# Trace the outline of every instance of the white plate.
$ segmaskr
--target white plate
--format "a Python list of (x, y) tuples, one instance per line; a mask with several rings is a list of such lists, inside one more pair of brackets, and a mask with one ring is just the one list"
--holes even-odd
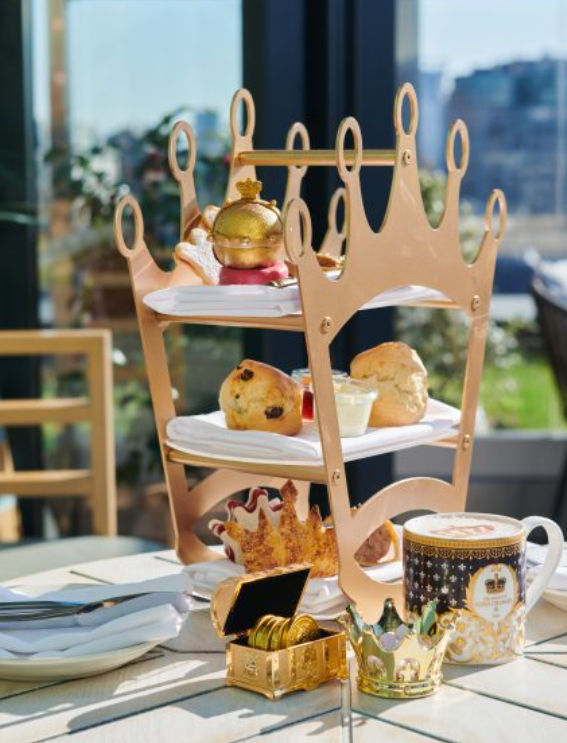
[[(283, 465), (323, 465), (323, 455), (321, 441), (314, 424), (305, 424), (296, 436), (289, 436), (263, 431), (236, 431), (227, 428), (224, 414), (220, 410), (205, 415), (183, 416), (170, 420), (167, 426), (167, 444), (174, 450), (200, 456), (241, 462)], [(460, 410), (430, 397), (423, 420), (411, 425), (376, 428), (368, 428), (362, 436), (341, 439), (344, 461), (352, 461), (424, 444), (455, 435), (454, 427), (460, 423)]]
[(0, 659), (0, 679), (15, 681), (44, 682), (63, 681), (88, 677), (114, 670), (142, 656), (159, 644), (153, 641), (117, 650), (83, 656), (33, 659)]
[[(222, 317), (228, 315), (235, 317), (279, 317), (301, 313), (301, 303), (298, 284), (282, 288), (254, 285), (208, 286), (187, 286), (171, 287), (151, 292), (144, 297), (143, 301), (146, 306), (159, 313), (183, 317), (213, 316)], [(400, 305), (420, 301), (446, 299), (436, 290), (418, 286), (403, 286), (379, 294), (361, 308), (366, 309)], [(340, 272), (335, 273), (327, 278), (337, 278)]]
[(546, 589), (543, 594), (543, 598), (555, 606), (564, 611), (567, 611), (567, 592), (550, 589)]

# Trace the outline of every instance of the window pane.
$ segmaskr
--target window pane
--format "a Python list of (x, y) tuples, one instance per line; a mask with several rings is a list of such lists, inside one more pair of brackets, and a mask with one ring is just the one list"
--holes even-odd
[[(500, 188), (505, 192), (509, 212), (508, 231), (499, 253), (491, 314), (494, 319), (489, 339), (482, 402), (487, 427), (550, 428), (565, 427), (561, 401), (536, 319), (536, 306), (530, 292), (533, 275), (544, 271), (564, 274), (563, 291), (567, 298), (566, 189), (567, 130), (566, 125), (567, 85), (566, 56), (567, 6), (560, 0), (542, 0), (536, 4), (527, 0), (420, 0), (420, 18), (420, 164), (424, 170), (426, 200), (433, 216), (441, 213), (447, 128), (457, 117), (465, 120), (469, 129), (471, 157), (461, 190), (464, 207), (462, 244), (466, 253), (479, 241), (482, 231), (482, 215), (491, 189)], [(430, 332), (437, 332), (434, 312)]]
[[(111, 221), (115, 202), (127, 183), (140, 202), (144, 215), (146, 241), (155, 259), (165, 268), (171, 267), (173, 249), (179, 237), (179, 193), (167, 163), (167, 140), (174, 120), (189, 120), (198, 137), (197, 189), (201, 206), (222, 201), (226, 181), (229, 140), (228, 116), (231, 97), (241, 84), (241, 0), (33, 0), (35, 111), (43, 223), (40, 251), (42, 324), (55, 327), (107, 327), (113, 331), (118, 474), (128, 508), (135, 504), (136, 492), (151, 482), (163, 478), (126, 264), (114, 246)], [(238, 330), (193, 329), (177, 325), (167, 336), (178, 412), (204, 412), (217, 407), (218, 388), (230, 368), (241, 359), (242, 339)], [(88, 463), (88, 444), (81, 435), (50, 428), (44, 434), (52, 465), (60, 467), (62, 450), (73, 464)], [(55, 395), (80, 393), (82, 371), (77, 365), (52, 361), (44, 366), (44, 386)]]

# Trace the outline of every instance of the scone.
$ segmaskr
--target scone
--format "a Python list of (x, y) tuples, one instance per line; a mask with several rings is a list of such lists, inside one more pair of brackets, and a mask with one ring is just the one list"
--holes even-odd
[(356, 379), (365, 380), (374, 385), (378, 392), (378, 396), (372, 407), (369, 425), (373, 427), (402, 426), (416, 423), (422, 419), (426, 410), (428, 398), (428, 384), (426, 368), (415, 350), (401, 342), (387, 342), (359, 354), (351, 361), (351, 376)]
[[(363, 567), (372, 567), (383, 561), (387, 562), (400, 559), (400, 546), (398, 536), (395, 528), (392, 522), (388, 520), (375, 529), (360, 547), (355, 554), (355, 560)], [(330, 516), (325, 519), (324, 523), (327, 529), (334, 529), (332, 518)], [(356, 513), (357, 507), (351, 507), (351, 514)]]
[(263, 363), (249, 360), (244, 360), (230, 373), (221, 386), (219, 398), (220, 406), (225, 415), (226, 424), (229, 429), (267, 431), (292, 436), (298, 433), (303, 425), (301, 412), (302, 398), (301, 388), (292, 378), (275, 368)]
[(363, 566), (373, 566), (388, 557), (392, 560), (399, 560), (399, 542), (397, 534), (392, 522), (386, 521), (368, 537), (355, 554), (355, 558), (358, 563)]

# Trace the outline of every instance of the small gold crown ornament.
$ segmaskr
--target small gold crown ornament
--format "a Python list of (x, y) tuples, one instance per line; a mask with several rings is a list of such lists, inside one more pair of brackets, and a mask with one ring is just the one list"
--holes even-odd
[(430, 601), (422, 610), (421, 617), (411, 624), (405, 624), (399, 615), (392, 599), (386, 599), (381, 619), (374, 625), (366, 624), (353, 605), (347, 607), (347, 611), (339, 620), (346, 630), (358, 661), (358, 686), (363, 692), (380, 697), (406, 699), (427, 696), (436, 692), (442, 681), (441, 667), (450, 636), (458, 617), (454, 616), (449, 619), (436, 621), (436, 601)]
[(259, 198), (262, 187), (261, 181), (249, 179), (237, 182), (236, 187), (242, 197), (235, 201), (227, 201), (218, 213), (212, 226), (212, 230), (208, 238), (212, 243), (216, 258), (224, 266), (243, 269), (266, 268), (274, 265), (284, 257), (283, 224), (280, 212), (275, 201), (266, 201)]
[(261, 181), (254, 181), (249, 178), (245, 181), (241, 181), (237, 182), (236, 187), (240, 194), (243, 200), (244, 199), (256, 200), (262, 189), (263, 185)]

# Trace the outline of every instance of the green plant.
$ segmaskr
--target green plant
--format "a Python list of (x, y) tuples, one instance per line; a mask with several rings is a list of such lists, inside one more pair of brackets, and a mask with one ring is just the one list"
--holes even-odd
[[(177, 240), (179, 221), (179, 189), (170, 172), (167, 155), (170, 131), (174, 122), (182, 117), (187, 109), (180, 108), (165, 115), (153, 126), (137, 135), (126, 132), (112, 137), (103, 145), (95, 145), (78, 151), (71, 148), (55, 148), (46, 154), (46, 162), (51, 165), (55, 197), (73, 200), (84, 226), (90, 229), (107, 231), (111, 224), (116, 202), (131, 189), (139, 203), (144, 217), (145, 239), (149, 249), (170, 245)], [(222, 203), (227, 171), (229, 146), (228, 138), (219, 133), (218, 155), (200, 154), (194, 171), (198, 192), (204, 191), (211, 202)], [(122, 183), (124, 170), (127, 170), (128, 187)], [(179, 152), (180, 162), (185, 153)]]
[[(94, 318), (111, 326), (117, 318), (134, 318), (135, 312), (125, 262), (115, 249), (111, 226), (116, 202), (131, 190), (140, 204), (144, 220), (144, 238), (156, 261), (165, 269), (171, 264), (172, 249), (179, 238), (179, 188), (170, 172), (167, 156), (169, 135), (174, 121), (185, 116), (185, 109), (177, 109), (160, 118), (157, 123), (139, 134), (121, 132), (102, 144), (78, 150), (71, 148), (52, 149), (45, 158), (52, 171), (54, 198), (70, 205), (73, 221), (71, 233), (50, 243), (50, 274), (43, 279), (46, 285), (54, 284), (63, 264), (72, 278), (73, 292), (70, 304), (71, 324), (82, 326)], [(115, 423), (117, 438), (118, 481), (131, 485), (146, 482), (158, 475), (160, 456), (150, 398), (145, 382), (127, 373), (143, 363), (137, 333), (115, 331), (114, 336), (114, 357), (117, 368), (122, 367), (119, 381), (115, 381)], [(228, 164), (228, 138), (219, 132), (213, 154), (198, 153), (195, 175), (198, 192), (214, 203), (222, 203)], [(198, 346), (202, 336), (210, 335), (210, 329), (197, 326), (168, 336), (174, 378), (176, 363), (184, 366), (189, 344)], [(215, 337), (219, 349), (224, 348), (232, 366), (236, 329), (227, 329), (224, 335)], [(179, 161), (182, 166), (185, 153), (179, 152)], [(133, 226), (125, 220), (124, 231)], [(197, 403), (189, 398), (188, 405)]]

